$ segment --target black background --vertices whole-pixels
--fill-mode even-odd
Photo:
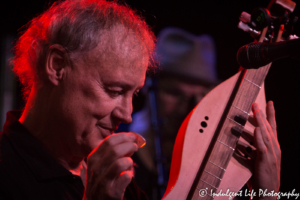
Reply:
[[[129,0],[124,1],[144,16],[156,34],[163,28],[169,26],[179,27],[187,30],[195,34],[210,34],[215,40],[217,48],[217,63],[219,78],[224,80],[235,74],[238,70],[239,66],[236,61],[236,52],[241,46],[254,41],[250,36],[237,28],[240,13],[243,11],[250,13],[255,7],[267,7],[269,0],[208,0],[138,0]],[[296,192],[300,193],[300,171],[300,164],[298,156],[300,152],[300,130],[300,83],[299,78],[300,66],[300,62],[290,59],[284,59],[279,61],[274,62],[266,79],[266,94],[267,100],[273,100],[275,105],[278,128],[278,136],[282,151],[281,192],[287,192],[296,189]],[[38,0],[17,1],[13,0],[10,1],[6,0],[0,2],[1,15],[0,24],[1,36],[10,35],[17,36],[17,30],[31,19],[49,7],[52,1]],[[300,5],[297,5],[295,11],[296,15],[300,16]],[[300,35],[299,22],[295,29],[295,34]]]

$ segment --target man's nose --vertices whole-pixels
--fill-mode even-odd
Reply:
[[[132,122],[132,118],[131,116],[133,108],[132,107],[132,98],[123,98],[120,103],[117,107],[116,111],[115,112],[115,117],[119,118],[120,121],[124,123],[130,123]]]

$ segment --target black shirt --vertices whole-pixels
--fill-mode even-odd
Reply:
[[[71,173],[55,160],[18,120],[20,116],[21,112],[17,111],[12,111],[7,113],[7,118],[2,132],[0,132],[0,200],[5,199],[18,199],[39,200],[56,200],[65,199],[80,200],[83,198],[84,188],[81,178]],[[126,200],[138,200],[147,199],[145,195],[140,190],[133,180],[126,189],[125,196]]]

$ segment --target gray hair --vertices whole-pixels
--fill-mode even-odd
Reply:
[[[149,63],[154,60],[152,55],[155,44],[155,36],[143,19],[127,6],[118,4],[116,1],[94,0],[67,0],[54,3],[49,9],[28,23],[27,28],[17,41],[15,48],[15,56],[13,62],[13,70],[20,80],[24,87],[23,94],[25,100],[27,99],[33,85],[39,81],[39,69],[43,66],[48,48],[54,44],[60,44],[69,52],[84,52],[95,48],[100,41],[101,31],[110,29],[117,24],[121,24],[127,29],[134,33],[142,48],[145,53],[150,56]]]

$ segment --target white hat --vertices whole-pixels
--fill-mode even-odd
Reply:
[[[177,28],[169,27],[164,29],[159,33],[158,38],[156,53],[156,60],[158,60],[163,70],[162,73],[165,74],[170,74],[190,79],[191,80],[204,82],[212,84],[216,84],[219,81],[217,77],[216,66],[216,59],[215,46],[214,41],[211,36],[207,35],[203,35],[197,36],[190,33],[184,30]]]

